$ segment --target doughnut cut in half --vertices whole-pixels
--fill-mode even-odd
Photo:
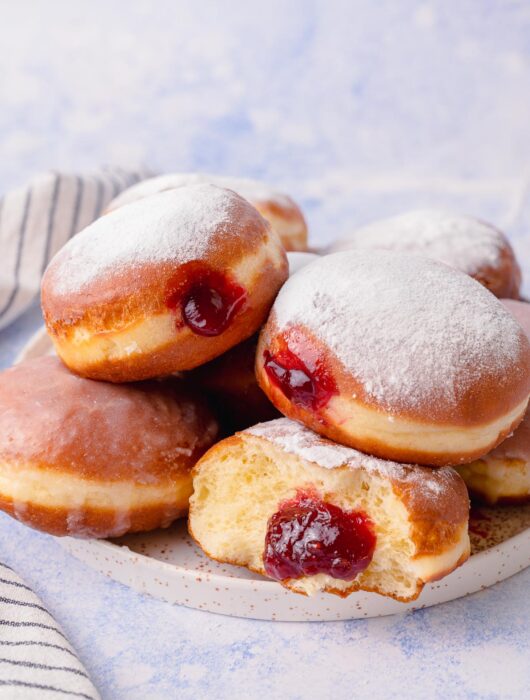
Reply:
[[[344,597],[357,590],[372,591],[404,602],[416,599],[426,582],[441,579],[469,557],[468,519],[469,503],[466,487],[453,468],[432,469],[380,460],[332,443],[289,419],[283,418],[255,426],[217,444],[203,456],[194,469],[194,493],[190,501],[189,529],[192,535],[204,551],[215,560],[242,566],[275,579],[294,592],[308,595],[323,591]]]

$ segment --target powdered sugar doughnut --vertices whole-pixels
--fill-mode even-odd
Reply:
[[[459,468],[460,473],[473,496],[492,505],[499,503],[525,502],[530,501],[530,411],[528,409],[523,421],[510,436],[491,452],[480,459]],[[511,300],[501,300],[506,307],[519,323],[530,338],[530,303]]]
[[[73,375],[56,357],[43,357],[20,364],[0,374],[0,508],[31,527],[57,535],[84,537],[109,537],[166,526],[186,513],[192,486],[190,472],[197,459],[215,440],[218,432],[216,422],[205,404],[175,381],[163,383],[153,381],[136,384],[118,385],[92,381]]]
[[[258,380],[265,393],[283,414],[298,420],[322,434],[344,444],[384,458],[430,465],[459,464],[478,458],[497,445],[522,420],[530,393],[530,343],[520,327],[499,301],[470,277],[428,258],[388,252],[359,250],[322,257],[293,276],[280,291],[260,338],[256,367]]]
[[[425,209],[412,211],[361,227],[331,246],[330,252],[354,249],[382,249],[421,254],[445,263],[473,277],[498,297],[518,298],[521,281],[521,273],[512,248],[504,234],[492,226],[469,216],[459,215],[441,210]]]
[[[256,426],[218,443],[203,456],[194,469],[194,493],[190,501],[189,531],[208,555],[220,561],[243,566],[277,580],[295,592],[309,594],[324,591],[344,596],[358,589],[372,591],[404,601],[416,599],[425,582],[442,578],[469,557],[468,521],[469,501],[465,485],[452,468],[433,469],[396,463],[374,458],[324,439],[295,422],[284,418]]]
[[[164,191],[194,184],[209,183],[235,191],[252,204],[271,225],[280,238],[286,250],[291,251],[303,251],[307,249],[307,226],[303,215],[297,204],[288,196],[254,180],[232,177],[192,173],[179,173],[163,175],[145,180],[129,188],[116,197],[107,207],[107,211],[111,211],[142,198]]]
[[[195,367],[217,356],[253,334],[262,324],[278,290],[288,274],[287,260],[281,243],[268,224],[250,204],[234,192],[207,184],[180,188],[146,198],[103,217],[74,237],[52,260],[42,281],[42,306],[47,327],[59,355],[70,369],[86,377],[120,382],[149,378]]]

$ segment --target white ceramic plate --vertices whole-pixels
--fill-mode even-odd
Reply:
[[[349,619],[382,616],[430,606],[449,601],[480,590],[511,576],[530,565],[530,506],[483,509],[473,514],[470,526],[473,554],[465,564],[443,580],[426,586],[418,600],[406,605],[373,593],[357,592],[344,599],[328,594],[306,597],[292,593],[276,583],[239,568],[217,563],[207,558],[196,546],[188,535],[183,521],[169,529],[124,537],[114,541],[82,540],[62,537],[59,542],[74,555],[98,571],[138,591],[172,603],[228,615],[270,620],[303,621]],[[43,328],[28,343],[19,356],[19,361],[54,352]]]

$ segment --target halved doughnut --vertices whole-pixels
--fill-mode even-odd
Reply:
[[[358,589],[372,591],[406,602],[417,598],[425,582],[440,579],[469,557],[468,521],[469,501],[465,484],[452,468],[432,469],[380,460],[332,443],[293,421],[282,418],[249,429],[217,444],[204,455],[193,470],[194,493],[190,501],[189,529],[196,541],[209,556],[219,561],[244,566],[258,573],[270,576],[297,593],[309,594],[324,591],[344,596]]]
[[[218,433],[217,424],[206,403],[174,380],[119,385],[93,381],[73,375],[57,358],[47,356],[22,363],[0,374],[0,508],[25,524],[52,534],[82,537],[116,537],[126,533],[165,527],[186,513],[192,488],[191,469],[197,460],[214,442]]]
[[[164,192],[139,201],[101,218],[73,238],[51,261],[42,281],[42,304],[46,325],[58,354],[72,371],[90,378],[119,382],[150,378],[196,367],[219,355],[254,334],[264,321],[278,290],[288,275],[287,260],[281,243],[266,221],[248,202],[233,192],[210,185],[197,185]]]

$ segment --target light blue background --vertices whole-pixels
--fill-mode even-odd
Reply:
[[[509,231],[530,281],[530,206],[527,183],[530,163],[530,7],[526,2],[451,1],[426,3],[407,1],[303,2],[185,2],[179,1],[33,2],[0,2],[0,190],[20,184],[37,171],[50,168],[85,169],[107,162],[126,164],[142,161],[159,170],[201,170],[259,177],[288,189],[305,206],[314,243],[330,240],[348,226],[413,206],[440,204],[487,218]],[[0,559],[15,567],[37,591],[59,620],[88,667],[105,700],[216,697],[348,698],[352,697],[513,698],[528,696],[530,685],[530,570],[470,598],[409,615],[348,623],[290,624],[245,621],[180,609],[139,596],[88,569],[63,552],[55,542],[0,515]],[[5,366],[40,320],[36,307],[0,336],[0,363]]]

